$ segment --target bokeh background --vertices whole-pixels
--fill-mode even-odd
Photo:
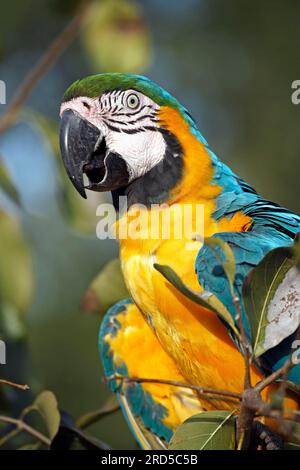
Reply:
[[[291,83],[300,77],[300,4],[295,0],[275,0],[269,1],[225,0],[95,0],[90,7],[78,36],[32,90],[19,117],[8,130],[0,135],[0,335],[7,343],[7,365],[0,365],[0,377],[31,385],[30,393],[1,386],[0,391],[0,412],[15,417],[42,389],[52,390],[61,408],[76,418],[89,411],[101,408],[109,395],[106,385],[101,382],[102,372],[98,356],[97,339],[101,316],[107,307],[126,295],[117,260],[118,248],[114,241],[98,241],[95,235],[96,219],[95,208],[103,196],[91,194],[85,202],[74,191],[63,172],[58,149],[58,116],[60,100],[66,88],[76,79],[96,72],[119,71],[144,73],[174,94],[190,111],[216,154],[266,197],[300,213],[299,156],[300,107],[291,103]],[[73,0],[15,0],[1,3],[0,28],[0,79],[5,81],[7,88],[7,105],[0,105],[0,116],[7,112],[8,106],[19,85],[52,41],[73,17],[80,2]],[[121,415],[119,411],[89,428],[87,432],[118,449],[130,449],[136,446]]]

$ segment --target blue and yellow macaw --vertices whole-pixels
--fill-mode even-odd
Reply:
[[[243,356],[223,323],[214,312],[190,300],[173,287],[155,268],[155,263],[170,266],[191,289],[200,292],[204,290],[213,293],[235,318],[228,281],[210,246],[195,237],[194,221],[197,207],[201,206],[205,237],[219,238],[230,244],[236,259],[235,289],[240,294],[244,277],[273,248],[290,245],[300,230],[300,217],[276,204],[264,199],[217,158],[198,129],[194,120],[185,108],[167,92],[147,78],[138,75],[110,73],[92,76],[75,82],[65,93],[61,107],[61,150],[66,169],[73,184],[82,196],[86,197],[86,189],[97,191],[112,191],[113,205],[119,210],[120,195],[127,198],[127,207],[116,224],[116,232],[119,236],[121,263],[125,281],[131,298],[118,303],[108,311],[102,323],[99,339],[104,371],[112,390],[118,394],[125,415],[142,447],[165,446],[180,423],[191,415],[204,410],[233,408],[235,404],[202,396],[191,390],[171,384],[127,382],[121,386],[115,376],[167,380],[239,392],[243,390],[244,366]],[[251,373],[253,383],[258,382],[265,374],[278,368],[289,355],[292,335],[262,357],[262,369],[252,365]],[[178,211],[188,204],[192,207],[192,222],[179,238],[172,229],[168,237],[163,235],[165,215],[178,226],[183,224]],[[147,222],[135,231],[135,236],[120,237],[120,230],[132,222],[139,226],[141,211],[145,215],[155,212],[158,217],[146,218]],[[300,364],[290,372],[290,380],[300,385]],[[299,406],[291,396],[289,406]],[[263,391],[266,400],[272,388]],[[245,328],[249,335],[249,328],[244,317]],[[84,187],[84,173],[89,183]],[[152,238],[153,229],[160,235]]]

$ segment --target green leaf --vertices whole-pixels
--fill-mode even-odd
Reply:
[[[87,312],[97,312],[98,314],[103,313],[111,306],[121,300],[130,296],[126,288],[119,259],[113,259],[107,263],[98,276],[93,281],[84,298],[83,305],[83,310]]]
[[[19,206],[20,204],[20,200],[18,192],[12,182],[10,178],[7,170],[3,163],[3,162],[0,161],[0,189],[4,191],[7,195],[10,199],[11,198],[14,203]]]
[[[41,442],[37,441],[39,442],[34,443],[26,444],[18,448],[17,450],[31,450],[29,451],[35,450],[39,450],[39,449],[41,446]]]
[[[50,450],[91,450],[95,451],[110,450],[110,447],[104,442],[94,437],[87,434],[74,426],[68,425],[61,425],[57,433],[51,443]]]
[[[27,310],[31,301],[33,289],[32,262],[30,257],[30,253],[22,232],[22,228],[20,222],[0,210],[0,224],[1,228],[0,233],[0,291],[1,301],[3,308],[7,308],[16,312],[21,317]],[[8,320],[11,315],[6,316]]]
[[[188,287],[180,278],[171,267],[155,263],[154,268],[158,271],[180,292],[186,297],[198,304],[212,311],[218,315],[223,321],[225,321],[232,330],[238,339],[240,339],[240,335],[234,323],[233,319],[231,315],[225,307],[217,298],[217,297],[210,293],[205,291],[201,293],[196,292]]]
[[[44,421],[48,431],[48,435],[52,440],[57,433],[60,425],[60,415],[56,398],[54,394],[50,391],[46,390],[46,391],[41,392],[35,400],[32,406],[32,410],[36,410],[40,414]]]
[[[220,262],[222,265],[230,284],[231,293],[233,294],[233,288],[235,276],[236,269],[235,258],[233,252],[228,243],[219,238],[208,237],[204,239],[204,243],[210,247],[214,251],[217,258],[220,258],[217,248],[221,248],[225,256],[225,264],[221,258]]]
[[[106,0],[104,1],[94,2],[88,13],[82,35],[83,44],[86,50],[89,59],[97,72],[101,70],[113,72],[141,72],[147,68],[151,59],[151,37],[143,16],[143,12],[141,6],[135,0]]]
[[[201,413],[193,416],[186,420],[183,424],[179,426],[171,440],[169,448],[171,450],[235,450],[235,425],[233,417],[235,410],[232,411],[210,411]]]
[[[111,395],[100,409],[95,411],[90,412],[83,415],[76,421],[76,426],[82,430],[96,423],[105,417],[115,412],[120,409],[120,405],[118,400],[115,395]]]
[[[266,351],[276,346],[284,339],[295,331],[299,324],[300,292],[300,275],[295,266],[295,259],[292,255],[292,250],[288,248],[280,248],[270,251],[259,264],[250,273],[244,281],[243,290],[243,299],[251,330],[252,340],[253,356],[257,358]]]

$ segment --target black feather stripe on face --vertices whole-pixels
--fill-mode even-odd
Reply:
[[[157,122],[155,118],[155,114],[153,112],[152,114],[148,114],[140,116],[137,118],[133,120],[130,119],[125,121],[120,121],[115,119],[109,118],[105,118],[104,121],[107,122],[115,124],[126,125],[133,125],[138,122],[148,118],[153,122]],[[131,117],[129,113],[127,116],[130,117]]]
[[[127,187],[112,192],[114,205],[118,210],[118,196],[127,196],[128,209],[132,204],[142,204],[149,207],[153,204],[161,204],[168,201],[171,191],[182,178],[183,170],[183,153],[181,145],[175,135],[166,130],[158,128],[150,129],[162,133],[166,143],[166,148],[164,157],[160,162],[144,175],[131,182]]]
[[[154,110],[153,106],[151,105],[143,105],[138,111],[132,112],[127,112],[113,113],[112,111],[112,114],[116,114],[118,116],[125,116],[129,117],[134,116],[138,114],[143,110],[147,108]]]
[[[157,108],[155,104],[143,104],[143,102],[138,103],[138,109],[130,109],[127,104],[128,92],[124,91],[114,90],[113,92],[102,95],[99,99],[99,110],[103,123],[105,123],[109,129],[115,132],[123,132],[133,134],[144,130],[145,125],[153,124],[153,125],[157,124],[156,114]]]

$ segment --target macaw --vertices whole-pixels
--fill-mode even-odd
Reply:
[[[116,224],[117,236],[122,225],[136,220],[136,207],[148,215],[156,211],[161,216],[167,214],[171,220],[181,224],[177,210],[188,203],[194,209],[201,204],[205,238],[220,238],[230,245],[236,260],[235,288],[240,296],[244,277],[273,248],[291,245],[300,227],[300,217],[286,209],[261,197],[253,188],[239,177],[213,153],[190,114],[173,96],[146,77],[131,74],[105,73],[78,80],[69,87],[63,98],[60,111],[61,120],[60,139],[62,156],[67,173],[78,192],[86,198],[86,189],[96,191],[111,191],[114,206],[118,211],[120,196],[127,197],[127,207]],[[238,392],[243,391],[244,363],[242,354],[225,325],[215,313],[185,297],[155,269],[156,264],[170,266],[186,285],[198,292],[207,291],[215,295],[235,318],[234,308],[227,278],[211,247],[196,236],[191,225],[180,238],[172,230],[169,237],[163,237],[163,217],[150,218],[134,237],[119,237],[121,266],[126,284],[131,297],[110,308],[102,322],[99,336],[100,350],[105,374],[112,390],[117,393],[124,413],[141,447],[166,446],[178,425],[191,415],[206,410],[234,408],[234,404],[221,399],[211,399],[185,387],[184,383]],[[278,369],[289,354],[293,333],[261,358],[261,367],[251,366],[252,383],[257,383],[265,374]],[[128,382],[121,385],[115,376],[156,379],[156,383]],[[300,364],[290,371],[289,379],[300,385]],[[244,327],[249,338],[249,326],[244,315]],[[264,390],[263,397],[267,400],[272,388]],[[158,237],[149,236],[153,228],[158,230]],[[290,397],[291,406],[299,407],[294,398]],[[157,381],[177,381],[181,386]],[[84,174],[89,184],[84,184]]]

